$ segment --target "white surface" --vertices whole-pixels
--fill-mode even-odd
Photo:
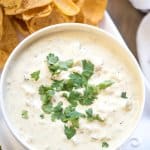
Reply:
[[[141,66],[146,78],[147,82],[149,82],[148,86],[150,90],[150,13],[146,15],[142,21],[139,27],[137,34],[137,45],[138,55]]]
[[[135,8],[139,9],[143,11],[145,11],[150,10],[150,0],[129,0]]]
[[[121,148],[119,149],[124,150],[135,150],[133,149],[140,150],[148,150],[150,147],[150,142],[147,140],[150,139],[150,134],[146,134],[148,130],[149,132],[150,121],[150,117],[148,117],[148,114],[150,114],[150,105],[147,104],[148,103],[148,99],[146,102],[146,105],[144,112],[143,117],[137,129],[134,134],[125,145]],[[4,150],[24,150],[17,142],[13,137],[10,132],[7,128],[5,123],[2,119],[1,113],[0,115],[0,144]],[[115,26],[114,25],[108,14],[106,12],[104,19],[100,25],[103,29],[111,33],[121,41],[119,42],[124,42]],[[133,145],[135,146],[132,146]]]

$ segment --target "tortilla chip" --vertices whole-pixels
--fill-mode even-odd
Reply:
[[[80,8],[82,8],[83,5],[85,0],[73,0],[74,3]]]
[[[68,17],[67,15],[68,21],[66,21],[72,23],[76,22],[76,16],[70,16]]]
[[[79,23],[83,23],[85,19],[84,20],[84,16],[82,12],[81,12],[77,15],[76,16],[76,22]]]
[[[85,18],[85,20],[88,20],[85,22],[89,22],[90,24],[94,24],[94,25],[98,24],[99,21],[103,18],[104,12],[106,8],[107,2],[107,0],[94,0],[96,1],[90,0],[85,0],[83,5],[82,7],[82,11]]]
[[[47,5],[51,3],[53,1],[51,0],[22,0],[22,4],[21,4],[20,8],[16,9],[18,8],[5,8],[4,11],[5,9],[5,14],[8,15],[14,15],[19,14],[31,9],[36,8],[42,7]]]
[[[4,19],[4,24],[3,22],[4,26],[4,31],[6,32],[4,32],[1,40],[0,41],[0,49],[5,50],[8,52],[11,52],[17,45],[19,41],[17,37],[17,36],[14,26],[13,26],[11,21],[9,17],[7,16],[5,16]]]
[[[25,36],[28,36],[29,34],[29,32],[25,22],[24,21],[20,19],[14,18],[13,21],[14,26],[15,26],[20,33]]]
[[[31,9],[27,11],[22,14],[23,20],[27,21],[33,18],[34,17],[45,17],[49,15],[50,15],[50,14],[52,11],[52,7],[49,5],[48,5],[38,8]]]
[[[63,14],[57,9],[53,9],[50,15],[46,17],[40,17],[42,18],[37,17],[39,18],[36,17],[27,22],[26,21],[29,30],[31,33],[44,27],[55,24],[59,23],[68,22],[69,22],[69,18]]]
[[[23,20],[22,15],[23,14],[17,14],[19,15],[15,15],[15,18],[22,20]]]
[[[0,50],[0,69],[2,69],[9,55],[8,52],[4,51],[5,50]]]
[[[80,9],[76,4],[71,1],[73,0],[53,0],[55,5],[56,5],[56,7],[66,15],[71,16],[73,16],[79,13]]]
[[[19,8],[21,6],[22,0],[0,0],[0,5],[4,6],[2,7],[11,8]]]
[[[3,14],[4,16],[2,8],[0,6],[0,40],[1,40],[3,33]]]

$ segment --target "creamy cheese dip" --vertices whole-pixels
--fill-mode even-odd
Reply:
[[[6,111],[11,123],[15,129],[20,138],[29,144],[30,148],[34,150],[98,150],[103,149],[102,144],[105,140],[110,146],[106,148],[111,150],[126,137],[131,130],[139,115],[139,111],[141,107],[141,101],[142,97],[141,90],[141,84],[138,82],[139,78],[131,63],[116,49],[113,46],[107,45],[107,41],[104,41],[97,36],[83,31],[68,31],[64,32],[60,32],[48,35],[33,42],[22,50],[22,53],[17,56],[11,67],[9,72],[6,77],[7,81],[5,99]],[[76,110],[83,112],[89,108],[93,108],[93,113],[98,114],[105,120],[105,123],[101,123],[97,121],[90,122],[81,118],[79,121],[79,128],[74,136],[69,141],[64,134],[64,124],[59,120],[52,122],[49,114],[44,114],[44,119],[41,119],[40,115],[44,113],[41,108],[42,105],[38,91],[40,85],[48,85],[52,83],[51,74],[48,69],[46,61],[46,56],[50,53],[57,55],[62,60],[72,59],[78,64],[67,70],[62,72],[61,73],[58,78],[59,80],[68,78],[69,73],[74,72],[82,73],[82,65],[77,63],[84,59],[90,60],[95,65],[94,74],[90,79],[88,83],[95,85],[104,81],[105,80],[110,80],[115,81],[113,85],[104,90],[99,93],[97,98],[92,105],[86,106],[78,105]],[[63,101],[64,106],[69,106],[67,100],[58,93],[55,96],[55,102]],[[40,70],[40,77],[38,81],[33,81],[30,76],[30,74],[37,70]],[[28,119],[23,119],[21,115],[22,110],[28,110]],[[121,92],[126,92],[127,98],[121,98]],[[82,92],[82,88],[78,90]]]

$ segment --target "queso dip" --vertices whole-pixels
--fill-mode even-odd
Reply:
[[[102,41],[96,35],[81,31],[68,31],[50,34],[33,42],[22,50],[22,53],[18,55],[12,65],[8,74],[7,75],[5,101],[7,115],[20,138],[26,142],[30,147],[30,149],[37,150],[101,150],[105,149],[112,150],[120,143],[121,143],[131,130],[139,115],[139,111],[141,107],[141,98],[142,100],[141,87],[137,74],[130,62],[123,57],[117,49],[107,45],[107,42]]]

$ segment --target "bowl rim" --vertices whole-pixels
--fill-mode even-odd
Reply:
[[[3,96],[4,92],[3,88],[4,86],[5,77],[11,61],[12,61],[16,54],[16,53],[21,52],[21,48],[23,45],[27,45],[30,41],[31,40],[33,40],[41,36],[42,34],[42,36],[46,35],[47,32],[51,33],[53,29],[65,28],[65,30],[69,28],[71,29],[74,28],[78,29],[79,28],[84,30],[85,31],[89,30],[97,32],[101,32],[104,36],[106,36],[112,40],[114,42],[115,42],[123,49],[130,59],[135,68],[138,72],[140,79],[139,84],[140,82],[142,86],[141,88],[143,99],[142,97],[142,102],[141,110],[139,110],[139,113],[136,121],[135,122],[134,127],[132,127],[132,131],[130,132],[129,133],[127,137],[126,135],[120,143],[118,141],[118,146],[116,143],[116,148],[118,148],[127,141],[132,134],[141,118],[143,112],[145,100],[145,90],[144,77],[139,66],[135,57],[128,48],[115,37],[111,34],[104,30],[90,25],[78,23],[60,23],[62,24],[58,24],[46,27],[35,32],[30,35],[18,44],[18,45],[13,51],[9,57],[4,67],[1,75],[0,88],[0,93],[1,91],[0,98],[0,106],[2,113],[3,118],[9,130],[15,139],[26,149],[31,149],[29,144],[28,144],[21,138],[20,137],[15,130],[15,129],[12,124],[9,120],[4,107],[4,100]],[[58,31],[54,31],[54,33],[56,32]]]

